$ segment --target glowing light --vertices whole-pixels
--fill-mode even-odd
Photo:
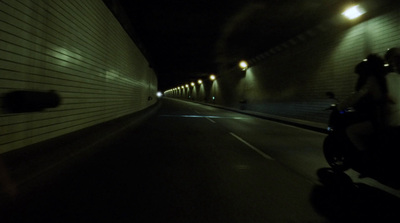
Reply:
[[[190,86],[187,84],[184,86],[187,88]]]
[[[365,13],[365,10],[360,7],[359,5],[354,5],[356,6],[353,6],[344,11],[342,14],[343,15],[349,19],[354,19],[360,16]]]
[[[243,60],[239,62],[239,66],[242,70],[246,70],[248,67],[248,63],[245,61]]]
[[[212,74],[211,74],[209,78],[210,78],[210,80],[214,81],[216,78],[216,76]]]
[[[162,97],[163,93],[161,92],[157,92],[156,96],[157,94],[157,97],[161,98],[159,97]]]
[[[195,86],[195,83],[193,82],[191,82],[191,86]]]
[[[200,78],[198,81],[198,84],[202,85],[200,84],[202,84],[202,80]]]

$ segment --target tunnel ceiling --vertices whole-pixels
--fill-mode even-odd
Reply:
[[[356,1],[332,0],[206,0],[187,1],[179,0],[157,1],[152,0],[142,1],[127,1],[120,1],[127,14],[136,34],[149,57],[151,64],[158,76],[160,89],[164,90],[208,73],[217,73],[221,66],[234,66],[239,60],[251,58],[293,37],[318,24],[322,20],[341,12],[346,5]]]

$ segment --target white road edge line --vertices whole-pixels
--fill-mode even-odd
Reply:
[[[206,119],[213,123],[217,123],[215,121],[208,117],[205,117]]]
[[[252,145],[250,144],[246,141],[240,137],[235,134],[231,132],[230,133],[231,135],[249,147],[260,155],[266,159],[271,160],[275,160],[272,157],[266,154]]]

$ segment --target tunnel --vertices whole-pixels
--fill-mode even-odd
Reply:
[[[217,70],[211,72],[203,71],[185,76],[176,74],[176,79],[166,81],[165,75],[157,65],[157,59],[136,33],[127,6],[137,5],[116,0],[59,1],[1,0],[0,8],[0,222],[332,222],[387,221],[400,218],[397,210],[400,206],[400,184],[391,184],[379,178],[361,177],[358,170],[351,169],[339,176],[330,170],[322,149],[325,137],[329,134],[330,105],[336,102],[325,93],[332,92],[339,101],[354,91],[358,79],[354,67],[372,53],[383,57],[388,48],[400,47],[400,8],[397,1],[385,0],[378,3],[371,0],[347,1],[364,7],[363,15],[353,20],[344,17],[341,11],[306,21],[311,25],[286,38],[280,38],[272,45],[263,45],[244,58],[234,55],[236,44],[225,42],[225,50]],[[252,0],[250,5],[226,21],[239,21],[244,17],[248,23],[265,24],[255,20],[270,2]],[[257,30],[247,30],[247,43],[264,44],[262,38],[254,36]],[[331,3],[308,1],[309,7],[326,4],[342,9],[341,0]],[[231,33],[240,32],[243,26],[236,25],[226,28]],[[302,5],[301,1],[282,1],[281,4]],[[233,7],[235,3],[223,3],[225,7]],[[162,61],[171,62],[172,58],[164,57]]]

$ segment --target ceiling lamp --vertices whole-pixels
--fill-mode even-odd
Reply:
[[[358,5],[354,5],[356,6],[353,6],[345,10],[342,14],[343,15],[349,19],[354,19],[364,14],[365,12],[365,10]]]
[[[216,78],[217,77],[213,74],[211,74],[210,77],[209,77],[211,81],[214,81]]]
[[[239,66],[244,72],[248,67],[248,63],[245,61],[243,60],[239,62]]]

